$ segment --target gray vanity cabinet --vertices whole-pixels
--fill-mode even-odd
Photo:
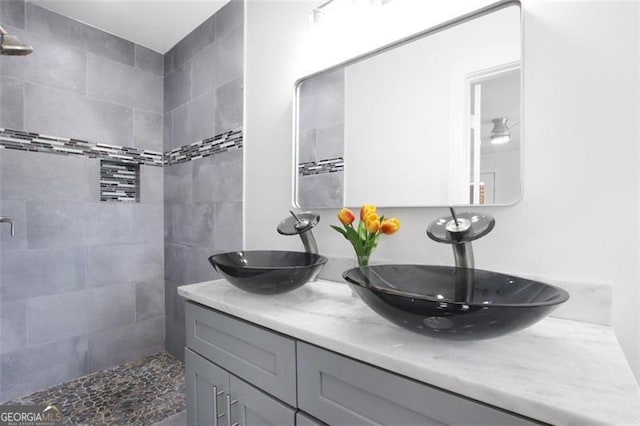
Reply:
[[[191,303],[186,303],[186,333],[187,347],[206,358],[213,361],[224,369],[292,406],[296,406],[296,389],[295,340],[264,329],[210,309]]]
[[[187,348],[185,352],[187,392],[187,409],[188,425],[193,426],[197,425],[240,426],[295,426],[295,410],[283,403],[267,395]]]
[[[388,372],[299,341],[298,346],[298,403],[300,409],[332,425],[419,425],[428,426],[457,425],[530,426],[534,424],[519,417]]]
[[[280,402],[234,376],[231,376],[230,391],[231,398],[237,401],[231,408],[231,413],[232,424],[237,422],[239,426],[295,426],[295,418],[296,410],[285,404]]]
[[[189,425],[238,426],[269,426],[376,425],[499,425],[520,426],[537,424],[530,420],[436,388],[294,339],[205,307],[189,302],[186,308],[187,341],[186,356],[187,404]]]
[[[225,420],[226,410],[225,397],[230,391],[230,374],[217,366],[188,349],[185,349],[185,371],[187,387],[186,391],[188,422],[189,426],[226,424]],[[214,419],[217,415],[219,419]]]

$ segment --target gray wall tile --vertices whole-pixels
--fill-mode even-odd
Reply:
[[[184,321],[178,321],[170,318],[166,318],[167,323],[166,326],[166,349],[171,355],[177,359],[184,361],[184,350],[186,346],[185,324]]]
[[[0,56],[0,74],[31,82],[71,91],[81,94],[86,94],[87,61],[85,52],[71,46],[40,37],[28,32],[9,28],[8,30],[25,42],[31,44],[35,49],[30,55],[18,58],[9,56]]]
[[[193,162],[193,200],[197,202],[224,201],[241,201],[243,197],[243,150],[237,150],[218,154],[194,161]]]
[[[97,245],[125,243],[135,241],[135,235],[133,226],[134,216],[134,212],[138,205],[131,203],[102,203],[101,202],[76,205],[76,216],[81,220],[85,244],[90,246]]]
[[[234,201],[232,202],[219,202],[215,203],[214,220],[214,247],[219,250],[225,251],[230,250],[238,250],[242,248],[242,243],[243,203],[240,201]]]
[[[88,332],[92,323],[94,312],[93,295],[91,291],[82,291],[31,298],[27,303],[28,315],[28,339],[30,345],[34,345],[52,342],[82,335]]]
[[[164,113],[168,112],[183,104],[191,99],[191,61],[186,62],[165,76],[164,83]]]
[[[0,334],[2,341],[0,345],[0,353],[4,353],[14,351],[22,348],[27,345],[27,322],[26,303],[23,301],[14,301],[10,302],[0,302]]]
[[[168,203],[164,203],[163,208],[164,206],[164,242],[171,242],[173,234],[172,229],[172,219],[171,214],[172,208],[172,204]]]
[[[163,113],[163,77],[95,55],[88,55],[88,82],[87,87],[89,95],[94,97],[126,106],[154,112],[159,114]]]
[[[142,166],[141,186],[142,194],[140,204],[99,203],[99,161],[76,157],[2,150],[0,154],[0,199],[3,214],[9,214],[17,219],[16,239],[1,238],[2,266],[0,270],[0,345],[2,349],[0,375],[0,400],[28,393],[87,373],[90,334],[93,368],[115,365],[161,349],[164,335],[164,170]],[[164,151],[163,55],[28,3],[26,11],[26,24],[12,22],[15,34],[36,47],[34,54],[20,60],[0,57],[0,126],[157,151]],[[4,23],[9,4],[4,0],[0,4],[0,21]],[[87,95],[87,67],[91,72],[91,93]],[[190,187],[186,199],[193,197]],[[190,82],[185,94],[190,97]]]
[[[163,245],[164,219],[164,209],[163,205],[159,203],[154,204],[139,204],[134,207],[134,222],[133,240],[136,242],[149,243]]]
[[[74,94],[69,92],[38,85],[27,83],[25,89],[25,110],[24,127],[30,131],[38,132],[58,136],[73,137],[90,141],[118,145],[132,146],[133,111],[129,108]]]
[[[315,97],[315,89],[316,85],[314,77],[301,83],[298,87],[299,106],[298,111],[298,128],[303,131],[316,128],[315,115],[316,106]]]
[[[216,134],[216,130],[214,126],[214,121],[215,97],[213,93],[206,93],[181,106],[173,111],[173,128],[172,141],[174,148],[190,144],[212,136]]]
[[[231,0],[215,14],[215,29],[216,39],[219,39],[225,36],[233,30],[243,25],[244,17],[244,0]]]
[[[214,43],[204,50],[192,60],[193,74],[193,82],[190,94],[196,96],[206,92],[213,91],[218,85],[219,77],[216,76],[219,74],[219,63],[221,55],[219,52],[220,48],[219,43]]]
[[[0,3],[0,23],[2,24],[24,29],[25,25],[25,4],[24,0],[2,0]]]
[[[109,244],[127,243],[135,240],[135,235],[133,231],[133,222],[135,205],[122,203],[89,203],[45,201],[28,201],[27,206],[27,248],[61,248]]]
[[[212,203],[193,203],[185,204],[181,203],[172,205],[172,209],[171,216],[174,239],[175,242],[185,244],[194,244],[206,246],[213,246],[213,219],[214,209]]]
[[[192,193],[193,182],[192,173],[192,168],[195,161],[190,161],[169,166],[164,168],[164,191],[165,203],[188,203],[193,200]]]
[[[135,301],[136,321],[138,321],[154,317],[164,315],[164,309],[165,305],[164,296],[164,282],[160,280],[156,282],[136,283],[135,286]]]
[[[151,112],[136,110],[134,111],[133,128],[133,146],[146,150],[161,152],[163,152],[164,145],[163,140],[163,115]]]
[[[318,128],[330,124],[344,121],[344,71],[340,69],[333,72],[320,75],[316,77],[315,88],[316,92],[315,101],[315,127]]]
[[[344,191],[344,172],[335,172],[316,175],[302,176],[298,176],[297,184],[298,186],[298,204],[305,208],[334,207],[343,205]]]
[[[72,203],[62,202],[27,202],[27,246],[30,248],[59,248],[78,247],[85,244],[83,227],[84,221],[80,218],[78,218],[76,206]]]
[[[99,55],[129,65],[133,66],[135,61],[135,44],[129,41],[53,12],[31,3],[26,4],[26,29],[34,34]]]
[[[125,362],[155,353],[163,349],[164,333],[164,317],[161,316],[125,325],[100,332],[90,334],[88,342],[88,352],[89,372],[95,372]]]
[[[237,79],[242,79],[243,75],[243,27],[238,27],[206,49],[193,60],[193,83],[192,96],[209,91],[211,91],[225,84]]]
[[[107,330],[117,326],[132,323],[136,320],[136,287],[133,283],[126,285],[122,285],[98,288],[91,290],[93,297],[90,330],[94,331]]]
[[[0,225],[0,251],[25,249],[27,244],[26,239],[27,232],[26,213],[26,201],[0,199],[0,207],[3,215],[14,218],[14,229],[15,235],[13,238],[9,238],[10,227],[8,223]],[[0,153],[0,168],[2,161],[3,153],[8,151],[3,149]]]
[[[175,293],[178,285],[215,279],[219,277],[207,258],[223,248],[240,249],[242,244],[242,150],[218,154],[184,163],[165,167],[164,195],[165,199],[165,322],[166,348],[172,354],[182,360],[185,346],[184,299]],[[179,77],[173,72],[165,75],[165,147],[174,149],[243,126],[243,0],[233,0],[212,18],[215,38],[202,37],[197,30],[165,55],[165,71],[171,70],[177,63],[192,68],[192,74]]]
[[[220,71],[216,74],[217,80],[214,87],[219,87],[231,81],[238,79],[243,79],[244,55],[243,45],[244,41],[244,31],[243,26],[239,26],[226,35],[215,42],[221,47],[218,51],[219,55],[217,62]]]
[[[10,199],[25,200],[80,201],[97,201],[99,192],[99,160],[86,158],[78,156],[68,156],[12,150],[6,150],[0,157],[0,197],[4,200]]]
[[[316,129],[309,129],[305,130],[302,130],[299,132],[297,144],[298,148],[298,157],[297,162],[299,163],[317,161],[318,159],[316,152]]]
[[[173,59],[175,51],[175,46],[165,53],[164,58],[164,74],[165,76],[172,71],[173,71],[174,67]]]
[[[179,284],[165,279],[164,286],[164,308],[165,316],[174,319],[175,317],[175,301],[177,297],[177,288]]]
[[[213,16],[205,21],[180,41],[176,45],[173,50],[173,66],[178,67],[197,54],[215,41],[215,20]]]
[[[163,203],[163,198],[164,176],[163,168],[159,167],[144,165],[140,165],[140,199],[141,203]]]
[[[0,96],[0,126],[6,128],[18,130],[22,130],[24,127],[23,114],[24,96],[23,82],[12,78],[0,76],[0,92],[3,96]]]
[[[25,298],[82,290],[85,286],[86,258],[86,248],[66,250],[25,250],[7,251],[2,253],[2,267],[0,271],[0,297],[4,300]]]
[[[165,244],[165,279],[180,285],[192,283],[193,271],[192,265],[193,261],[191,250],[189,246],[169,242]]]
[[[172,113],[170,112],[165,114],[164,113],[163,128],[163,152],[170,151],[172,148]]]
[[[317,159],[319,160],[331,158],[335,158],[344,156],[344,124],[340,122],[338,123],[332,124],[322,127],[316,129],[316,145]]]
[[[218,134],[242,127],[243,123],[243,79],[236,79],[216,89],[215,127],[216,134]]]
[[[87,363],[88,344],[86,336],[26,348],[0,355],[0,401],[12,399],[77,377],[88,374]]]
[[[215,254],[222,252],[221,250],[217,250],[207,247],[193,246],[191,248],[192,256],[191,254],[192,262],[192,282],[197,283],[199,282],[215,280],[220,278],[218,273],[208,260],[209,257]],[[177,310],[176,317],[178,318],[184,314],[184,306],[181,306],[181,311]],[[241,247],[235,247],[235,249],[241,249]]]
[[[87,286],[94,287],[120,285],[129,283],[162,281],[163,277],[163,250],[161,245],[147,244],[126,244],[122,245],[115,245],[90,247],[88,251],[87,270]]]
[[[162,54],[148,48],[136,44],[135,49],[135,64],[136,68],[162,76],[164,75],[164,59]]]

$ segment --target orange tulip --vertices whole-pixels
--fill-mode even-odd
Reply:
[[[355,215],[352,211],[347,208],[342,208],[344,209],[341,209],[337,216],[340,221],[343,225],[348,225],[352,224],[355,219]]]
[[[365,221],[365,226],[368,232],[372,233],[376,233],[379,230],[380,226],[380,220],[379,216],[375,213],[370,213],[366,216]]]
[[[364,221],[368,215],[372,213],[376,213],[376,207],[373,205],[363,205],[360,212],[360,220]]]
[[[396,218],[391,218],[389,219],[385,219],[380,226],[380,231],[386,235],[390,235],[394,233],[399,230],[400,226],[400,221]]]

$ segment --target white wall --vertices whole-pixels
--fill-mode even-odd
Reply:
[[[481,208],[496,217],[497,224],[494,232],[474,243],[477,267],[507,272],[536,275],[571,281],[614,283],[614,327],[636,377],[640,377],[639,346],[639,306],[638,235],[639,192],[638,63],[638,5],[634,2],[555,2],[530,0],[524,3],[524,199],[516,206]],[[300,241],[278,235],[274,228],[290,207],[292,154],[292,90],[294,81],[309,71],[301,62],[308,25],[308,12],[314,5],[306,2],[256,2],[249,0],[246,10],[246,64],[245,235],[245,248],[301,249]],[[398,216],[404,225],[399,233],[381,243],[375,257],[438,264],[453,264],[450,248],[427,239],[424,232],[429,221],[446,213],[444,209],[426,208],[383,209],[385,216]],[[315,233],[321,251],[327,255],[351,256],[350,246],[327,225],[337,222],[334,210],[321,210],[322,220]],[[451,2],[441,0],[429,2],[432,7],[447,8]]]
[[[497,152],[489,154],[483,154],[481,158],[481,173],[494,173],[495,179],[495,184],[494,191],[495,199],[492,203],[499,204],[507,204],[513,202],[516,194],[520,192],[520,150],[508,150],[510,151]],[[491,203],[490,199],[487,203]]]

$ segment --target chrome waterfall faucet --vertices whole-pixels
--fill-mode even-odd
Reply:
[[[427,229],[427,235],[433,240],[437,242],[451,244],[453,249],[455,262],[456,267],[468,268],[472,269],[475,265],[474,261],[473,250],[471,242],[488,234],[495,227],[495,220],[492,216],[478,213],[466,213],[456,214],[453,207],[449,207],[451,216],[443,217],[431,223]]]
[[[296,213],[290,210],[291,216],[287,217],[280,222],[277,227],[278,234],[287,235],[293,235],[297,234],[300,236],[306,252],[311,253],[318,254],[318,249],[317,244],[312,232],[312,228],[318,224],[320,220],[319,214],[312,212],[300,212]]]

